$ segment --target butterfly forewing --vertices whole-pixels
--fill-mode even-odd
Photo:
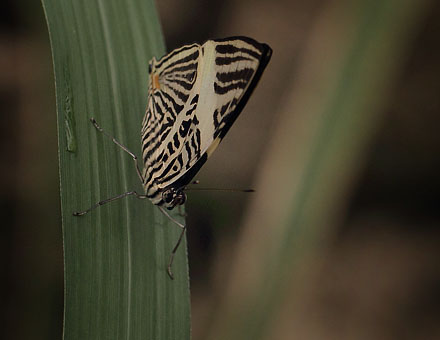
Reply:
[[[152,60],[150,79],[148,105],[142,128],[144,169],[144,189],[154,204],[163,204],[161,192],[168,187],[178,188],[188,184],[206,160],[215,149],[243,108],[269,60],[271,55],[271,49],[266,45],[245,37],[236,37],[209,41],[202,45],[195,44],[182,47],[163,57],[158,61]]]

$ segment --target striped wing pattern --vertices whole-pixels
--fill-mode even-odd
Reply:
[[[233,37],[224,39],[209,40],[202,45],[195,44],[184,46],[157,60],[154,57],[150,63],[150,75],[148,104],[142,125],[142,143],[144,167],[143,174],[145,192],[154,204],[163,205],[162,193],[170,187],[178,189],[188,184],[218,145],[242,110],[271,56],[271,49],[266,45],[245,37]]]

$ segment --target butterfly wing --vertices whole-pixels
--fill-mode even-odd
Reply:
[[[169,134],[165,136],[164,127],[155,129],[163,132],[155,139],[159,141],[154,161],[146,164],[151,170],[147,179],[150,183],[146,186],[147,194],[155,197],[152,201],[157,204],[161,201],[157,194],[170,187],[179,188],[189,183],[218,145],[242,110],[248,100],[271,56],[271,51],[270,47],[245,37],[234,37],[225,39],[211,40],[202,45],[191,45],[193,49],[197,49],[197,53],[192,53],[198,57],[192,61],[187,55],[178,55],[181,60],[186,60],[177,67],[171,62],[161,72],[173,75],[174,82],[184,79],[184,84],[170,84],[170,89],[179,86],[179,91],[184,92],[187,97],[170,99],[171,103],[180,103],[183,107],[173,119],[165,120],[163,124],[170,126]],[[165,95],[163,93],[155,95],[149,102],[149,111],[158,112],[155,101]],[[155,124],[151,119],[147,110],[146,119],[147,131],[149,126],[160,125],[159,119]],[[193,71],[196,63],[197,68],[193,77],[189,73]],[[166,92],[165,87],[161,88],[161,92]],[[172,116],[177,111],[172,108]],[[155,171],[154,166],[161,168]],[[190,48],[184,52],[189,54]],[[174,90],[174,98],[178,94]],[[164,62],[158,66],[165,66]],[[191,86],[187,83],[192,80]],[[164,111],[162,107],[160,112]]]
[[[161,182],[169,171],[169,165],[175,162],[175,156],[179,154],[180,139],[178,133],[180,128],[184,125],[183,120],[190,104],[189,98],[194,91],[196,80],[201,46],[197,44],[191,44],[175,50],[157,61],[153,58],[150,63],[150,74],[147,109],[143,120],[141,133],[142,139],[142,152],[144,164],[143,176],[144,180],[143,186],[148,197],[156,204],[160,201],[159,194],[162,188]]]
[[[179,174],[173,178],[173,183],[166,182],[164,186],[182,187],[189,183],[216,148],[224,137],[244,107],[253,91],[270,59],[272,51],[266,44],[261,44],[252,39],[244,37],[235,37],[231,38],[221,39],[207,41],[203,46],[203,58],[200,63],[200,84],[197,88],[199,97],[196,109],[192,113],[193,127],[192,131],[188,136],[182,149],[184,154],[188,154],[189,161],[184,163],[183,169],[179,169]]]

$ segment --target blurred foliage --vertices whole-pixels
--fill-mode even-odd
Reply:
[[[286,311],[294,312],[302,298],[298,292],[304,289],[304,279],[317,260],[325,254],[324,249],[333,236],[350,193],[352,184],[363,165],[363,158],[381,120],[392,87],[404,65],[406,52],[420,28],[420,23],[427,10],[427,1],[343,1],[325,6],[317,20],[303,57],[301,67],[293,85],[261,169],[256,199],[252,203],[244,228],[240,245],[233,264],[231,279],[209,335],[209,339],[286,339],[298,329],[298,325]],[[321,338],[326,336],[310,330],[307,338]]]

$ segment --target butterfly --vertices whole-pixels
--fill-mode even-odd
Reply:
[[[170,210],[186,201],[185,189],[222,140],[244,107],[257,84],[272,55],[272,50],[268,45],[243,36],[209,40],[202,45],[195,43],[177,49],[157,60],[153,57],[149,64],[149,76],[148,103],[141,130],[143,170],[139,169],[137,157],[122,144],[103,130],[92,117],[91,121],[95,127],[109,137],[133,158],[138,176],[142,182],[145,194],[141,195],[133,191],[99,202],[86,211],[73,213],[76,216],[81,216],[98,206],[116,199],[132,195],[142,199],[146,198],[159,207],[162,212],[182,229],[179,239],[171,254],[167,273],[173,278],[171,267],[175,253],[183,237],[186,227],[169,215],[164,208]]]

